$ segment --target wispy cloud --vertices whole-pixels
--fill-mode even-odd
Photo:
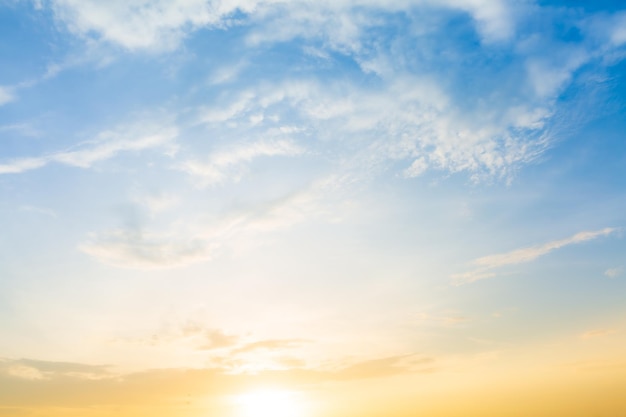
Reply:
[[[497,276],[493,270],[506,266],[530,262],[553,251],[569,245],[580,243],[611,235],[619,231],[621,229],[613,228],[605,228],[597,231],[587,231],[578,233],[568,238],[549,242],[541,245],[533,246],[515,250],[506,253],[490,255],[479,258],[471,263],[479,268],[469,272],[452,275],[453,281],[457,284],[463,284]]]
[[[161,234],[147,233],[140,230],[116,230],[105,234],[95,235],[79,246],[79,250],[105,263],[120,267],[136,269],[157,269],[178,267],[209,259],[212,255],[213,246],[207,241],[199,238],[185,238],[165,233]]]
[[[0,165],[0,174],[15,174],[41,168],[51,163],[56,163],[83,168],[90,168],[94,163],[111,158],[122,152],[135,152],[155,148],[161,148],[170,153],[174,151],[175,147],[172,142],[178,136],[178,129],[172,126],[141,124],[121,127],[115,130],[101,132],[94,140],[79,145],[75,149],[54,153],[44,156],[13,159]]]
[[[624,268],[622,267],[617,267],[615,268],[611,268],[607,269],[604,273],[604,275],[610,278],[615,278],[621,276],[624,272]]]
[[[27,212],[35,213],[52,217],[57,217],[57,213],[54,211],[48,208],[40,207],[29,205],[24,205],[20,207],[20,210]]]
[[[260,350],[281,350],[288,349],[300,346],[307,341],[300,339],[267,339],[269,340],[264,340],[248,343],[232,351],[233,354],[246,353],[255,351]]]
[[[590,339],[602,337],[617,333],[618,332],[614,329],[597,329],[599,330],[594,330],[586,332],[579,336],[583,339]]]
[[[287,227],[306,220],[319,219],[335,222],[340,221],[351,209],[346,188],[350,178],[331,176],[284,197],[257,205],[253,205],[228,213],[222,217],[207,219],[203,216],[197,217],[189,216],[174,222],[169,230],[152,230],[146,227],[142,219],[124,227],[101,233],[94,233],[83,243],[79,245],[79,250],[106,264],[124,268],[139,269],[161,269],[181,267],[194,263],[207,261],[213,258],[214,254],[222,249],[235,247],[242,241],[249,242],[259,235]]]
[[[230,134],[272,136],[285,127],[280,122],[291,118],[299,128],[289,134],[293,139],[306,138],[313,134],[321,140],[340,140],[346,144],[359,143],[360,149],[352,149],[347,159],[369,159],[369,166],[389,164],[401,160],[406,164],[402,176],[415,178],[430,169],[469,173],[475,179],[486,177],[508,177],[516,168],[537,158],[546,148],[552,139],[544,128],[550,114],[548,110],[534,104],[504,103],[500,106],[481,109],[465,109],[459,106],[454,96],[443,88],[437,79],[396,74],[382,88],[372,89],[346,82],[321,83],[294,79],[243,90],[222,100],[216,108],[202,111],[198,118],[203,123],[221,127],[227,126]]]
[[[20,135],[25,136],[33,137],[41,135],[41,131],[34,126],[28,123],[22,123],[15,123],[4,125],[0,125],[0,132],[14,132]]]
[[[207,161],[189,160],[179,165],[179,168],[196,179],[201,186],[208,186],[220,184],[226,181],[236,181],[242,176],[245,169],[245,164],[250,162],[257,158],[263,157],[282,156],[294,156],[302,154],[304,152],[303,148],[288,140],[275,140],[271,141],[260,141],[249,143],[245,143],[218,151],[210,155]]]
[[[227,333],[224,330],[208,327],[197,321],[186,321],[184,322],[168,323],[163,326],[146,337],[119,337],[112,340],[112,344],[119,346],[131,345],[143,347],[157,347],[169,346],[170,348],[175,345],[183,346],[190,350],[201,350],[205,351],[235,347],[239,344],[241,337]]]
[[[143,193],[137,191],[133,193],[131,200],[136,204],[146,209],[150,214],[155,215],[172,209],[180,204],[180,198],[174,194],[164,193]]]
[[[0,358],[0,380],[3,373],[11,377],[23,380],[34,381],[51,380],[57,378],[76,378],[89,380],[93,380],[110,377],[108,366],[100,365],[92,365],[68,362],[57,362],[28,359],[9,360]]]

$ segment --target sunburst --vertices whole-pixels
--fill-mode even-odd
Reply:
[[[297,393],[292,391],[276,389],[262,389],[240,394],[234,398],[237,410],[236,417],[308,417],[305,403],[302,397]]]

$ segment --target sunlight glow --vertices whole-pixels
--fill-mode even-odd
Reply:
[[[263,389],[239,395],[235,399],[235,403],[237,407],[237,417],[306,417],[304,402],[300,395],[291,391],[272,389]]]

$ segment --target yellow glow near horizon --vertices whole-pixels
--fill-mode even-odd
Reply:
[[[305,403],[301,396],[294,392],[286,390],[272,389],[262,389],[235,396],[235,402],[237,409],[236,417],[305,417],[308,415]]]

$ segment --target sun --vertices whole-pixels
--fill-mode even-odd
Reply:
[[[235,397],[235,402],[238,413],[235,415],[238,417],[307,417],[304,401],[298,393],[292,391],[275,389],[261,389],[239,395]]]

